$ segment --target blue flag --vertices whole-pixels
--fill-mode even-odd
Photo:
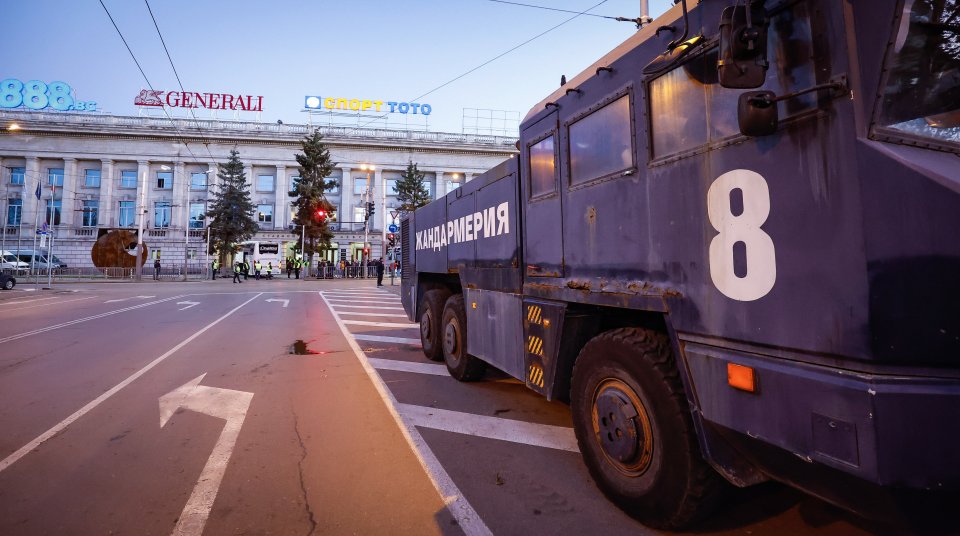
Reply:
[[[39,182],[38,181],[37,187],[35,193],[36,198],[39,200],[41,199],[41,186]]]

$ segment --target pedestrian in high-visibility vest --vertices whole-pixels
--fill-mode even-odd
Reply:
[[[241,272],[243,264],[239,262],[235,262],[234,267],[233,279],[233,283],[242,283],[241,276]]]
[[[217,273],[219,269],[219,261],[215,258],[212,263],[212,280],[216,280]]]
[[[268,270],[266,276],[267,279],[272,279],[272,272],[273,270],[272,261],[268,261]]]
[[[302,263],[301,259],[297,258],[295,258],[293,262],[294,266],[294,270],[295,276],[296,279],[300,279],[300,275]]]
[[[260,278],[262,267],[262,263],[258,260],[254,261],[255,278],[257,280],[261,279]]]

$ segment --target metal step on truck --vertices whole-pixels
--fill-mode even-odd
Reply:
[[[402,219],[402,300],[409,319],[419,322],[424,354],[443,362],[458,381],[479,380],[487,366],[498,368],[549,399],[568,400],[581,453],[596,483],[610,499],[648,526],[672,529],[689,526],[708,512],[724,488],[777,480],[859,513],[905,519],[960,489],[960,3],[956,0],[693,0],[680,3],[535,106],[521,123],[518,155]]]

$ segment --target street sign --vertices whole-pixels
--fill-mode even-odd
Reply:
[[[391,218],[395,221],[398,215],[398,211],[394,210],[393,210],[391,211],[390,212]]]
[[[389,232],[394,233],[396,233],[398,230],[399,229],[397,225],[395,224],[390,224],[388,227]]]

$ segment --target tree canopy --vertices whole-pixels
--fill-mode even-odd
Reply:
[[[401,174],[401,178],[396,182],[397,199],[400,204],[400,211],[411,212],[422,206],[428,204],[431,200],[430,195],[426,187],[424,179],[425,175],[417,169],[417,164],[410,161],[405,171]]]
[[[239,251],[241,243],[253,237],[259,228],[254,218],[255,207],[252,201],[242,162],[240,162],[238,150],[231,150],[228,162],[218,165],[217,176],[219,180],[218,189],[214,193],[215,198],[205,216],[209,219],[210,235],[210,252],[233,253]]]
[[[329,224],[333,217],[334,206],[326,198],[326,192],[336,186],[336,181],[327,179],[335,167],[328,150],[324,144],[318,128],[301,140],[303,153],[296,153],[295,158],[299,166],[299,177],[293,180],[290,196],[296,198],[293,203],[295,209],[294,222],[297,226],[302,226],[306,241],[304,249],[312,264],[313,254],[329,249],[333,234],[329,228]],[[299,241],[295,249],[299,250],[300,246]]]

